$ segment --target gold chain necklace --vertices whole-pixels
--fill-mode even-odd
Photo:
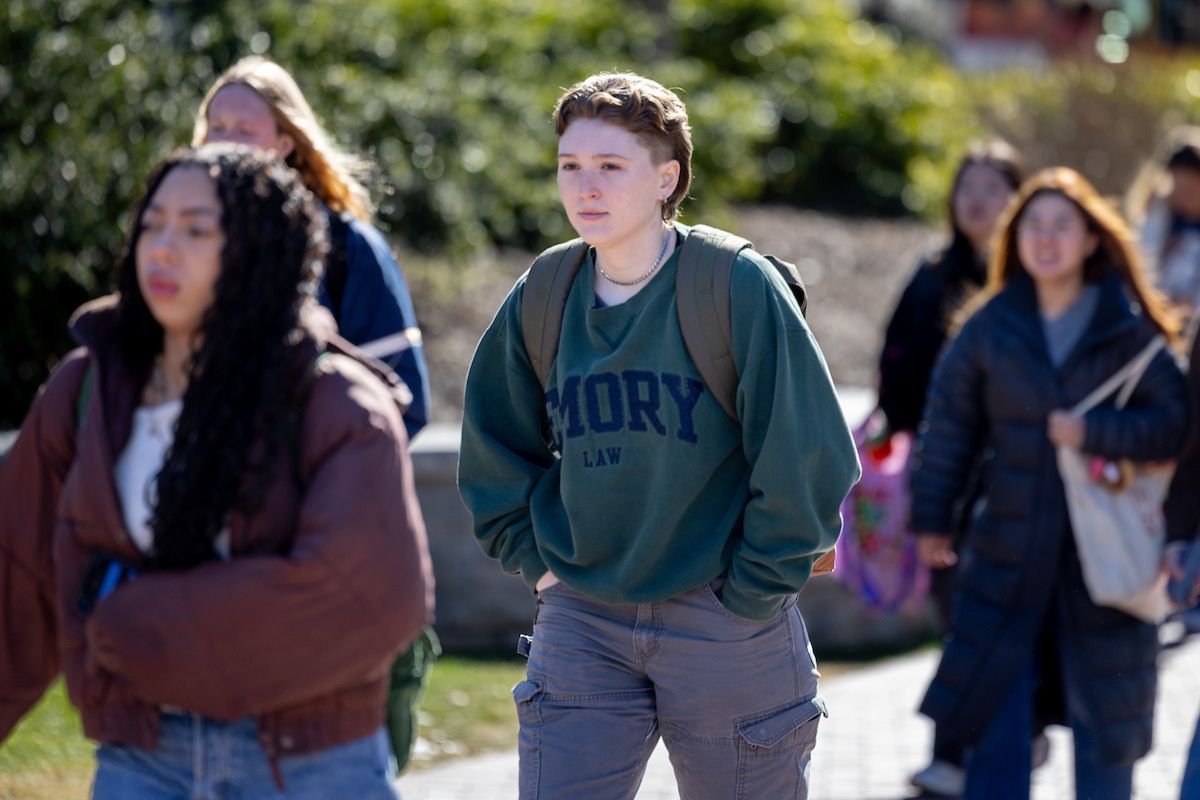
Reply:
[[[673,232],[672,228],[667,226],[660,251],[657,258],[647,271],[635,279],[626,281],[614,279],[600,266],[599,258],[596,259],[596,269],[604,279],[613,284],[624,287],[635,286],[645,281],[655,273],[664,261],[671,236]]]

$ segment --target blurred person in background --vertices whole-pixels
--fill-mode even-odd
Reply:
[[[971,145],[955,172],[947,208],[951,234],[950,242],[937,254],[923,259],[903,292],[887,326],[879,367],[879,408],[886,420],[880,437],[900,430],[916,436],[934,364],[946,341],[954,314],[985,284],[990,245],[997,221],[1025,178],[1024,160],[1008,142],[995,139]],[[947,796],[960,794],[963,781],[963,747],[935,731],[932,762],[911,778],[917,788]],[[948,626],[956,567],[950,566],[931,569],[931,588],[944,630]],[[977,479],[966,487],[954,528],[957,547],[978,492]]]
[[[293,171],[262,150],[219,144],[175,153],[154,170],[133,216],[129,241],[119,267],[116,294],[84,305],[72,318],[71,331],[82,346],[62,360],[33,404],[9,456],[0,468],[0,740],[62,671],[87,736],[98,742],[94,799],[146,800],[233,794],[245,798],[396,798],[382,702],[394,657],[414,640],[431,614],[432,580],[401,415],[407,389],[387,367],[358,360],[314,297],[325,246],[326,215]]]
[[[1159,289],[1190,318],[1200,302],[1200,127],[1185,126],[1172,131],[1163,155],[1143,167],[1127,194],[1126,206],[1128,217],[1137,230],[1140,247],[1148,269]]]
[[[599,74],[577,84],[560,97],[555,109],[559,197],[582,242],[573,276],[561,265],[554,275],[571,275],[556,353],[543,384],[525,341],[527,275],[519,280],[479,343],[467,378],[459,485],[482,547],[506,572],[518,574],[538,597],[526,679],[513,688],[519,722],[520,798],[581,797],[600,800],[632,799],[660,736],[667,746],[682,796],[699,799],[807,798],[809,765],[824,708],[815,660],[796,600],[819,558],[833,548],[841,526],[840,505],[859,473],[854,447],[826,365],[793,294],[770,262],[749,248],[737,252],[728,283],[732,359],[737,367],[736,416],[725,411],[688,354],[677,312],[676,283],[683,253],[704,235],[674,221],[690,183],[692,146],[686,108],[675,93],[638,74]]]
[[[367,161],[339,150],[321,125],[292,75],[279,65],[256,55],[241,59],[217,78],[202,101],[195,124],[193,146],[208,142],[235,142],[274,151],[298,172],[307,187],[324,205],[330,232],[330,249],[318,298],[334,315],[339,334],[368,355],[382,360],[396,372],[412,392],[412,400],[403,417],[410,440],[429,422],[429,385],[421,337],[408,287],[383,235],[371,225],[372,209],[369,194],[359,178],[370,168]],[[389,700],[389,730],[401,772],[407,766],[417,734],[416,712],[432,666],[441,651],[434,629],[428,627],[395,665]]]
[[[983,482],[983,505],[967,531],[949,638],[936,675],[920,707],[945,734],[968,745],[964,798],[1025,798],[1029,795],[1035,703],[1039,683],[1058,681],[1074,737],[1076,797],[1094,800],[1129,800],[1134,762],[1150,749],[1156,684],[1157,626],[1092,601],[1083,579],[1056,458],[1056,446],[1072,446],[1099,458],[1154,462],[1175,458],[1186,434],[1189,414],[1185,382],[1170,351],[1157,353],[1123,410],[1110,399],[1081,417],[1065,412],[1124,366],[1155,336],[1176,337],[1179,327],[1165,299],[1148,284],[1127,224],[1077,172],[1059,167],[1042,171],[1026,182],[1001,220],[987,285],[933,373],[921,439],[912,465],[912,524],[924,562],[936,567],[956,562],[952,544],[955,505],[981,449],[991,447]]]
[[[319,290],[320,303],[331,310],[341,335],[368,355],[382,360],[397,373],[413,393],[413,401],[405,415],[405,425],[411,439],[428,421],[428,380],[421,337],[407,284],[382,234],[371,223],[372,208],[369,194],[359,178],[370,168],[365,160],[340,151],[321,125],[293,77],[278,64],[257,56],[248,56],[224,72],[209,89],[197,114],[192,145],[210,142],[235,142],[274,151],[298,172],[308,189],[323,203],[329,220],[330,246],[327,269]]]

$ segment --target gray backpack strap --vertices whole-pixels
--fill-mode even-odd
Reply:
[[[535,373],[543,389],[547,386],[550,370],[557,354],[565,305],[570,290],[588,247],[580,238],[547,249],[535,259],[527,274],[521,302],[521,315],[524,343]]]
[[[736,396],[738,377],[732,355],[730,306],[730,282],[732,267],[740,250],[751,247],[748,240],[708,226],[698,225],[693,227],[684,241],[677,270],[676,301],[684,343],[693,362],[710,393],[730,418],[737,421]]]

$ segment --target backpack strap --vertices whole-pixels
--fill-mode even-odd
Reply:
[[[732,333],[730,303],[730,286],[733,266],[739,253],[754,246],[749,240],[709,226],[697,225],[692,227],[682,247],[676,281],[676,299],[680,325],[687,351],[709,391],[730,418],[737,421],[736,396],[738,377],[732,355]],[[795,265],[770,255],[763,256],[779,273],[797,301],[802,314],[808,310],[806,289]]]
[[[681,330],[686,348],[704,383],[720,406],[731,419],[738,420],[735,401],[738,378],[732,354],[730,307],[730,287],[732,268],[739,252],[752,246],[748,240],[708,226],[698,225],[692,227],[682,246],[676,277],[676,301]]]
[[[767,254],[761,254],[780,274],[796,299],[802,315],[806,316],[807,310],[807,294],[805,286],[796,265],[780,259],[773,255]]]
[[[566,300],[588,247],[580,238],[547,249],[535,259],[527,274],[521,301],[521,315],[524,343],[535,373],[543,389],[547,386],[550,370],[557,354]]]

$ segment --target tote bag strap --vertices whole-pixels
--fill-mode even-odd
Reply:
[[[1123,367],[1071,409],[1071,413],[1082,416],[1115,392],[1119,391],[1116,403],[1118,408],[1123,408],[1151,362],[1157,354],[1166,344],[1165,338],[1160,335],[1155,337],[1132,359]]]

